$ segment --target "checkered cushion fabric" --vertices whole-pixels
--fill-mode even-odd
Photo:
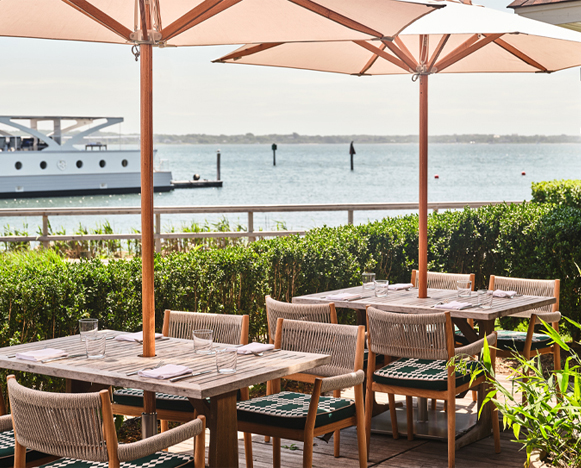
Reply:
[[[163,452],[156,453],[130,462],[124,462],[120,463],[120,468],[169,468],[194,467],[193,458],[187,455]],[[41,465],[41,468],[108,468],[108,463],[92,462],[66,458],[62,458],[47,464]]]
[[[388,385],[434,390],[438,391],[447,389],[447,369],[445,360],[433,360],[409,358],[401,358],[388,364],[375,372],[373,378],[375,382]],[[456,371],[456,387],[469,382],[471,377],[470,372],[464,375]],[[475,369],[478,363],[474,361],[468,361],[468,369]]]
[[[156,407],[160,409],[187,412],[193,412],[194,409],[187,397],[180,396],[157,392],[156,395]],[[132,389],[128,388],[115,391],[113,395],[113,401],[118,404],[137,407],[143,407],[143,391],[138,389]]]
[[[0,432],[0,467],[14,467],[14,430]],[[27,450],[26,459],[29,462],[46,457],[46,454],[30,450]]]
[[[240,402],[237,405],[238,420],[273,426],[280,426],[295,429],[304,429],[311,399],[311,395],[292,392],[282,392],[275,394]],[[320,396],[315,424],[315,428],[348,418],[355,414],[355,402],[349,399]]]
[[[512,350],[523,351],[526,339],[527,332],[521,332],[505,330],[499,330],[497,333],[497,347],[502,350]],[[532,338],[531,349],[535,350],[549,347],[552,340],[548,335],[534,333]]]

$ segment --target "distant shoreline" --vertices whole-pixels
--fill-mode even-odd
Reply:
[[[160,134],[154,135],[154,143],[169,144],[259,144],[270,145],[274,143],[278,145],[299,144],[348,144],[352,141],[358,144],[395,144],[418,143],[418,135],[388,135],[384,136],[376,135],[300,135],[296,133],[290,134],[255,135],[251,133],[237,135],[209,135],[205,134],[171,135]],[[489,144],[522,144],[581,143],[581,136],[565,135],[536,135],[528,136],[520,135],[467,134],[463,135],[436,135],[429,138],[430,143]],[[120,135],[120,143],[135,144],[139,141],[139,135]],[[101,135],[111,138],[116,134],[106,134]],[[98,139],[97,135],[91,139]]]

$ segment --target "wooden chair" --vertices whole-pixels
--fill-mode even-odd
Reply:
[[[559,305],[560,280],[545,280],[502,277],[491,275],[489,285],[489,290],[493,291],[498,289],[506,291],[515,291],[519,294],[553,297],[558,301],[554,304],[512,315],[511,317],[517,317],[529,320],[527,332],[519,332],[503,330],[498,330],[497,356],[510,357],[515,351],[523,356],[528,360],[536,354],[553,354],[555,370],[561,369],[560,348],[556,343],[550,344],[552,340],[548,335],[541,333],[535,333],[535,326],[541,324],[539,318],[552,325],[554,329],[558,332],[561,315],[558,311]]]
[[[427,271],[427,277],[429,288],[440,289],[445,289],[456,290],[457,286],[456,282],[460,280],[471,281],[471,287],[474,292],[475,282],[475,273],[468,274],[446,273]],[[418,270],[412,270],[411,279],[411,284],[416,285],[416,279],[419,272]]]
[[[105,389],[98,393],[70,394],[52,393],[29,389],[18,384],[15,378],[12,374],[8,379],[8,388],[15,433],[15,468],[23,468],[25,464],[25,452],[27,447],[62,458],[44,465],[45,468],[66,466],[71,468],[92,466],[102,468],[119,468],[121,462],[131,462],[131,466],[155,466],[159,468],[166,466],[180,467],[188,465],[191,461],[191,456],[158,451],[164,448],[186,440],[195,437],[195,452],[194,456],[196,468],[204,468],[205,436],[205,420],[203,416],[171,430],[137,442],[118,445],[109,392]]]
[[[284,378],[304,382],[315,383],[312,395],[290,392],[280,392],[280,379],[272,381],[273,394],[238,403],[238,429],[242,431],[271,436],[273,440],[273,467],[280,467],[280,438],[304,441],[303,458],[303,467],[311,467],[313,454],[313,438],[344,428],[356,425],[360,468],[366,467],[367,463],[364,423],[363,380],[364,380],[363,361],[365,330],[363,326],[353,326],[289,320],[278,318],[274,343],[276,348],[298,352],[307,352],[327,354],[331,355],[331,363],[300,373],[287,376]],[[324,393],[354,386],[355,394],[355,401],[343,398],[320,396]],[[253,464],[252,457],[246,452],[246,467],[251,468]]]
[[[192,332],[196,329],[213,329],[213,342],[229,344],[248,344],[249,322],[249,315],[238,315],[199,313],[169,310],[165,310],[162,332],[163,336],[185,339],[192,339]],[[156,410],[158,417],[161,421],[161,432],[168,430],[169,421],[186,422],[195,419],[197,414],[189,399],[185,397],[163,393],[156,393]],[[122,389],[114,392],[112,406],[114,414],[140,417],[143,410],[143,391],[138,389]],[[249,398],[248,387],[240,390],[241,399],[245,400]],[[245,435],[245,443],[251,447],[251,435]]]
[[[455,348],[453,327],[449,311],[430,314],[396,314],[369,307],[367,309],[369,360],[367,372],[366,415],[366,433],[369,454],[369,440],[371,425],[371,407],[375,392],[388,393],[393,435],[395,439],[399,437],[394,395],[406,395],[407,425],[408,440],[413,440],[413,408],[412,397],[442,399],[447,402],[448,440],[448,467],[455,467],[455,396],[459,394],[485,383],[485,375],[480,375],[470,384],[471,374],[463,375],[456,373],[453,366],[446,367],[448,360],[456,355],[472,356],[479,353],[483,346],[484,339],[463,347]],[[490,404],[496,452],[500,452],[500,440],[499,423],[495,406]],[[387,364],[379,370],[375,368],[374,355],[379,353],[385,355]],[[496,344],[496,334],[494,333],[486,339],[490,345]],[[494,349],[491,349],[493,367],[495,359]],[[473,368],[469,361],[468,369]]]

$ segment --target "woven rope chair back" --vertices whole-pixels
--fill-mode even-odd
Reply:
[[[56,456],[100,462],[108,462],[108,457],[104,434],[102,433],[101,400],[99,393],[79,394],[62,394],[45,392],[29,389],[18,384],[15,379],[8,379],[9,397],[15,430],[19,443],[26,447]]]
[[[291,320],[284,320],[283,324],[282,337],[280,348],[289,351],[327,354],[331,356],[331,363],[301,372],[315,375],[327,377],[353,372],[355,368],[355,363],[358,327],[347,325],[328,324]]]
[[[442,289],[457,290],[457,281],[471,281],[471,274],[442,273],[438,272],[432,272],[428,271],[427,275],[427,279],[429,287],[435,289]],[[419,272],[416,270],[414,270],[415,274],[412,273],[412,283],[415,285],[414,279],[418,277]]]
[[[558,302],[559,294],[556,290],[556,280],[526,279],[494,276],[494,290],[515,291],[519,294],[537,296],[556,297]],[[523,313],[513,315],[527,317],[534,313],[545,313],[553,311],[554,305],[550,304],[549,305],[534,309],[529,310]],[[555,311],[558,309],[555,304]]]
[[[192,332],[198,329],[209,329],[213,330],[213,340],[218,343],[233,344],[239,344],[241,337],[243,316],[220,314],[201,313],[178,311],[170,311],[169,326],[168,336],[175,338],[188,339],[193,339]]]
[[[267,317],[269,329],[269,335],[273,340],[276,333],[276,326],[278,318],[302,321],[325,323],[331,323],[331,310],[329,304],[295,304],[277,301],[267,295],[266,300]]]
[[[386,312],[369,306],[367,310],[369,337],[368,345],[371,351],[377,354],[382,354],[393,357],[415,358],[422,359],[448,359],[446,339],[446,317],[444,313],[426,314],[401,314]]]

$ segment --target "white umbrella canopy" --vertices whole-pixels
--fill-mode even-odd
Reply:
[[[287,43],[264,45],[246,45],[221,58],[217,62],[285,67],[357,75],[412,74],[420,78],[420,135],[419,256],[419,298],[427,298],[427,199],[428,75],[436,73],[547,73],[581,65],[581,34],[576,32],[496,10],[460,3],[442,2],[446,7],[420,19],[408,27],[392,41],[379,39],[347,42]]]
[[[156,0],[151,2],[152,25],[148,29],[155,31],[153,38],[156,45],[181,46],[234,44],[265,42],[347,40],[367,39],[374,37],[392,37],[415,20],[441,6],[438,2],[410,0],[228,0]],[[1,0],[0,5],[0,36],[120,43],[130,43],[141,39],[139,0]]]
[[[143,334],[143,357],[155,357],[154,256],[153,193],[152,47],[256,43],[280,41],[361,40],[392,37],[415,20],[443,6],[440,2],[428,0],[206,0],[0,0],[0,36],[83,41],[138,45],[140,50],[141,102],[141,201]]]

